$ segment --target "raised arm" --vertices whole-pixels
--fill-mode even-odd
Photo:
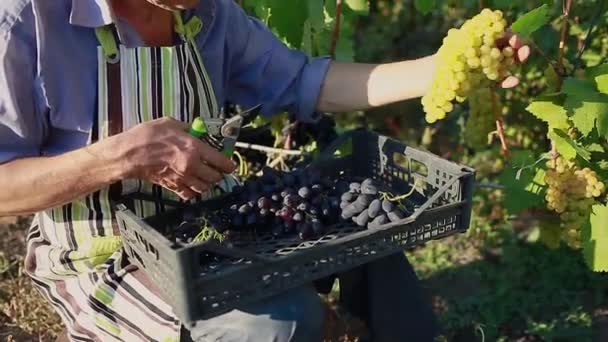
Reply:
[[[435,56],[429,56],[420,59],[384,64],[341,63],[333,62],[328,71],[317,104],[317,110],[321,112],[344,112],[371,108],[409,99],[423,96],[430,87],[435,67]]]

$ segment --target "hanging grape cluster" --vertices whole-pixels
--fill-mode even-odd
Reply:
[[[572,161],[559,157],[547,163],[548,169],[545,180],[548,186],[546,194],[547,207],[560,215],[562,239],[571,247],[576,248],[580,248],[581,242],[580,236],[581,228],[589,217],[591,212],[591,208],[595,203],[597,198],[601,196],[605,190],[605,185],[599,179],[597,174],[589,168],[581,169]]]
[[[464,136],[466,144],[470,147],[476,149],[480,149],[488,145],[488,135],[495,130],[495,117],[493,108],[494,104],[499,110],[503,109],[499,99],[495,97],[493,105],[492,92],[491,88],[481,88],[471,93],[469,100],[469,116],[465,125]]]
[[[447,114],[454,109],[454,101],[462,102],[469,96],[472,90],[486,86],[482,83],[501,79],[507,76],[509,68],[515,64],[514,49],[506,45],[502,50],[497,47],[496,41],[503,36],[507,24],[501,11],[484,9],[481,13],[466,21],[460,29],[450,29],[437,54],[437,61],[438,65],[430,92],[422,98],[422,103],[426,116],[427,122],[432,123],[445,118]]]

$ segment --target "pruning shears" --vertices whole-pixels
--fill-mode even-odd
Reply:
[[[259,104],[244,111],[238,113],[229,118],[208,118],[196,117],[190,127],[190,134],[198,138],[202,138],[208,143],[215,148],[222,151],[225,156],[230,157],[233,155],[236,144],[242,128],[254,120],[258,116],[262,106]]]

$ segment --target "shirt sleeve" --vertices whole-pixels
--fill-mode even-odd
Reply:
[[[247,15],[235,2],[229,0],[227,6],[228,24],[226,41],[230,66],[226,98],[231,102],[247,106],[262,104],[262,115],[271,115],[284,111],[288,112],[302,122],[313,122],[318,120],[320,116],[315,109],[325,77],[331,61],[329,57],[310,58],[301,51],[290,49],[285,45],[260,21]]]
[[[36,67],[36,49],[33,20],[31,9],[24,8],[18,13],[10,13],[8,9],[0,9],[0,164],[14,159],[26,157],[39,156],[43,138],[43,124],[36,105],[35,83]]]

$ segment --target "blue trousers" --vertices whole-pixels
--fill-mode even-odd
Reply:
[[[372,341],[383,342],[398,342],[413,341],[420,342],[433,341],[440,331],[428,297],[424,292],[411,266],[403,254],[399,253],[373,262],[340,275],[340,301],[351,313],[365,321],[369,327]],[[292,290],[276,296],[207,320],[197,322],[196,327],[190,331],[192,341],[199,342],[217,341],[228,342],[309,342],[322,341],[324,317],[324,309],[314,286],[310,285]]]

